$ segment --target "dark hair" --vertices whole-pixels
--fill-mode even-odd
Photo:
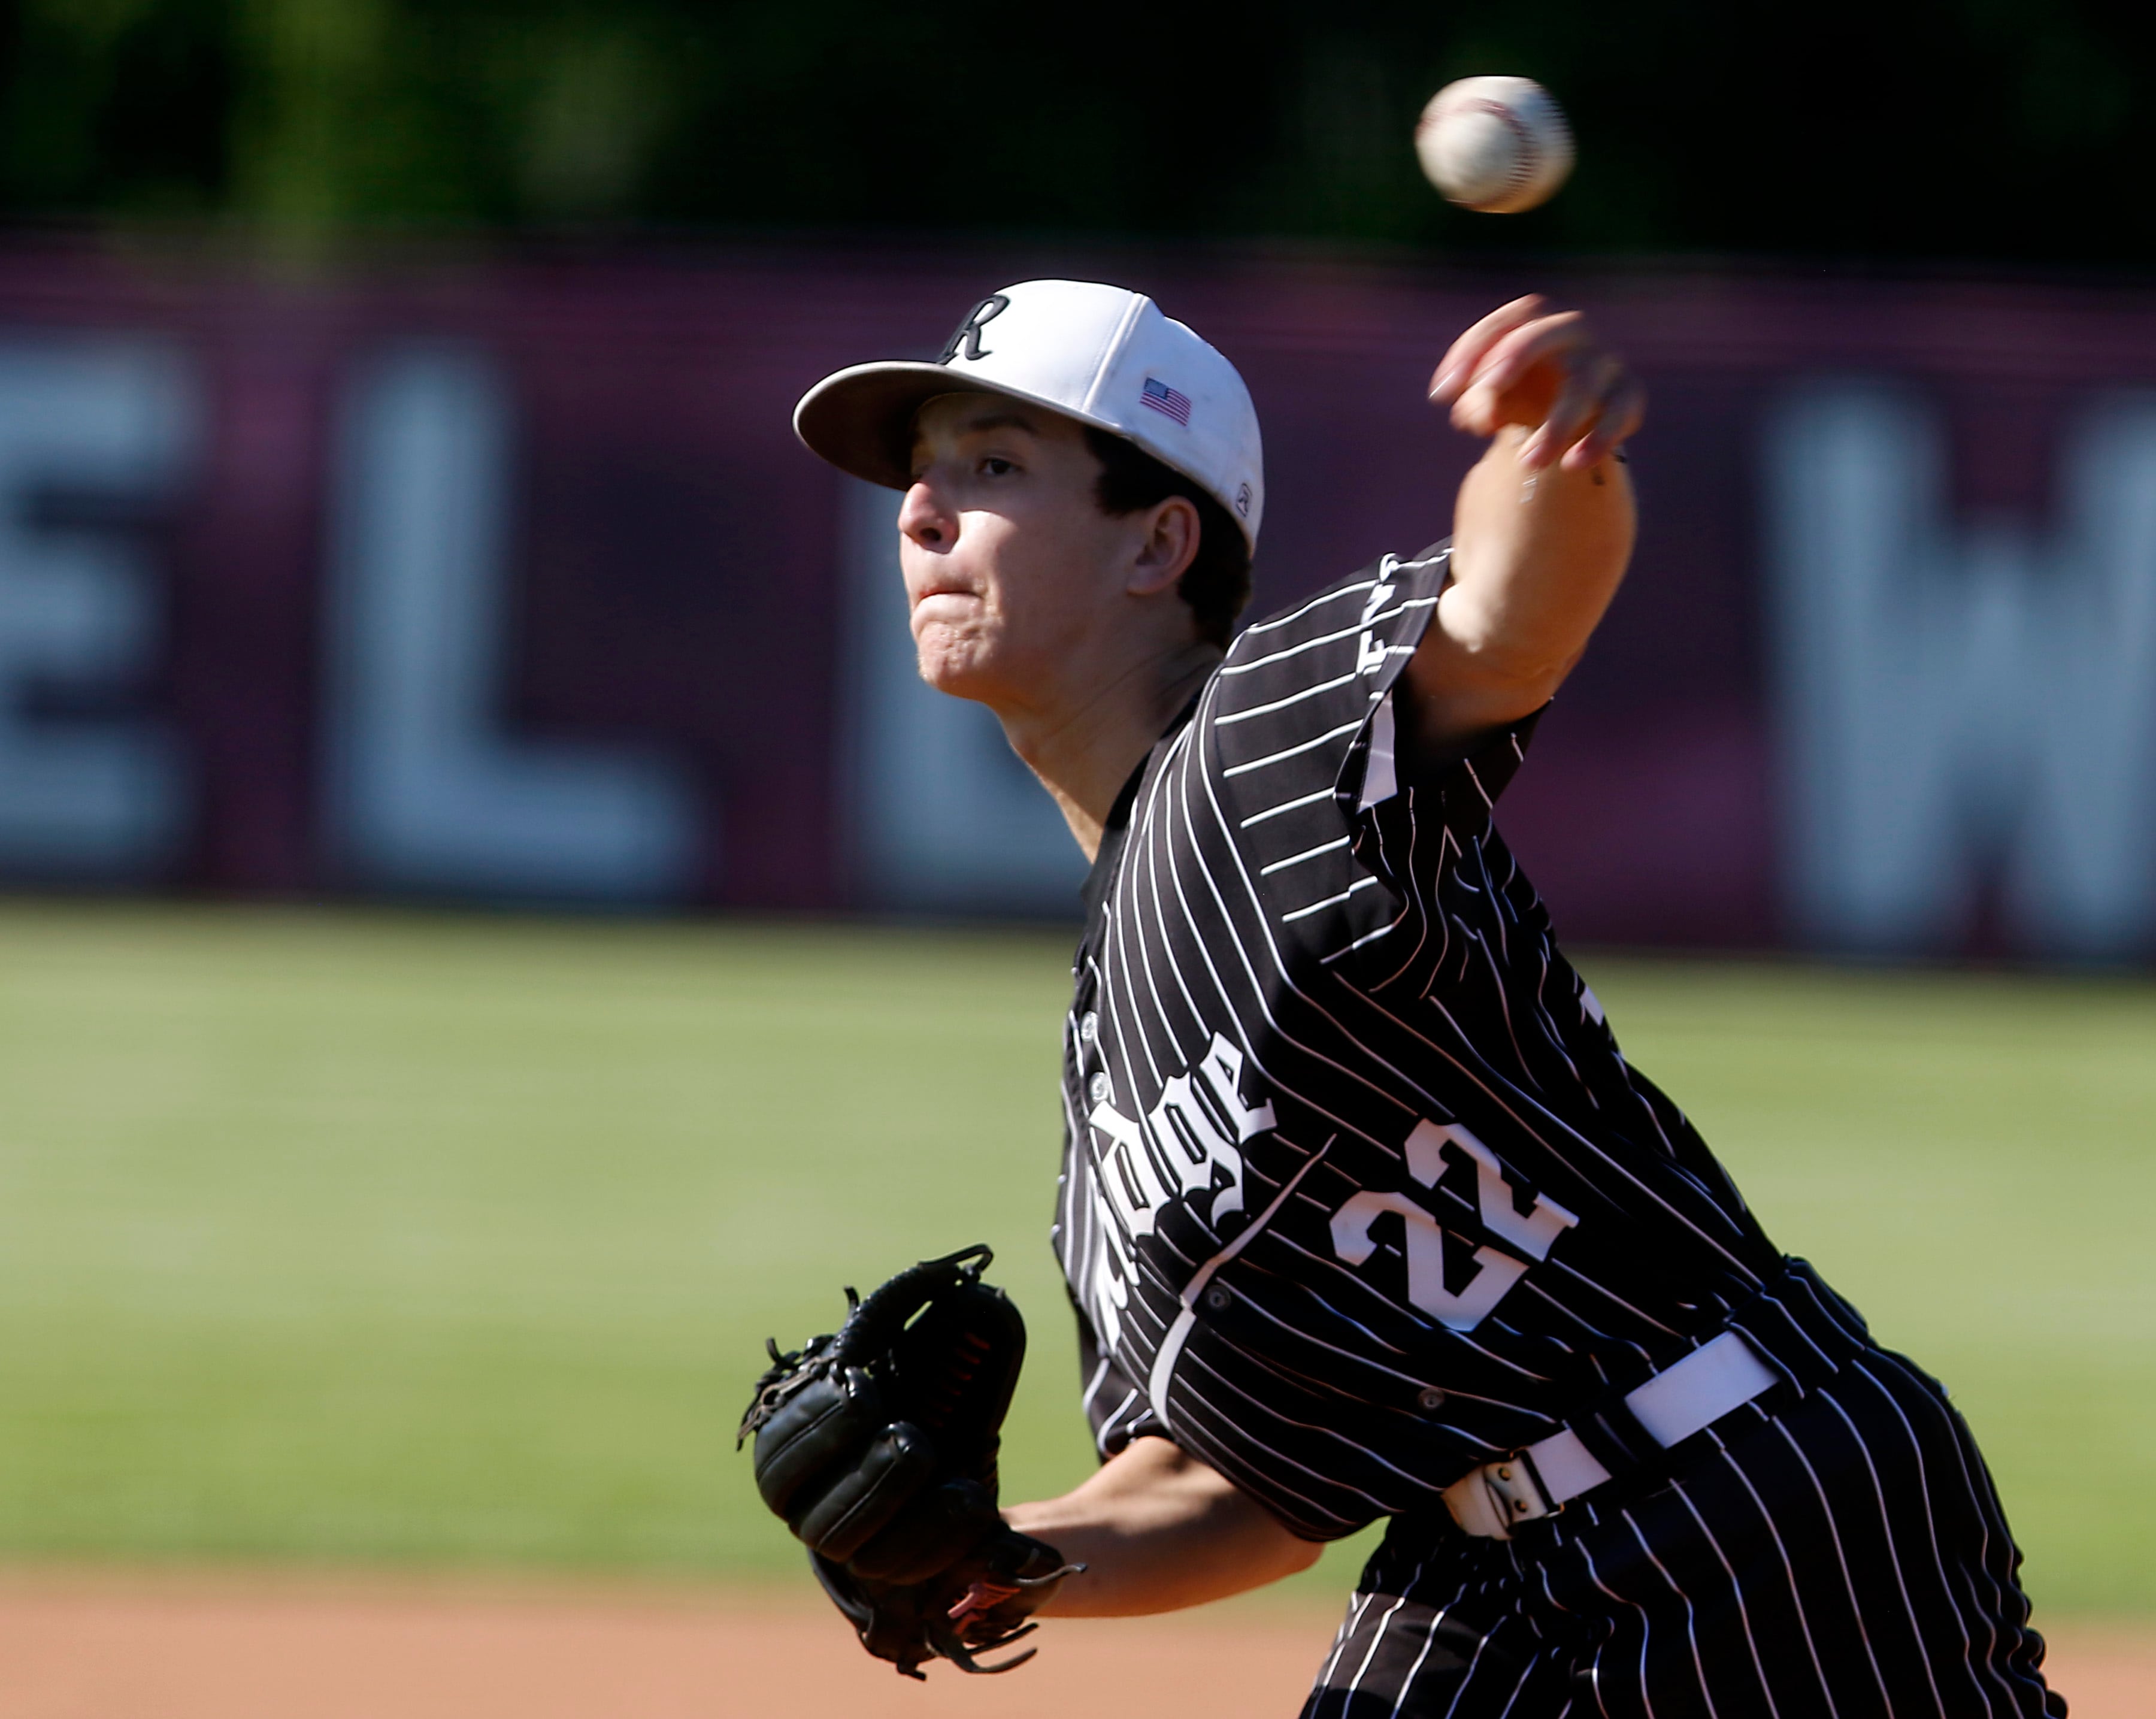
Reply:
[[[1192,608],[1201,638],[1225,649],[1229,643],[1234,622],[1249,601],[1251,589],[1251,557],[1246,537],[1224,506],[1192,479],[1178,473],[1124,438],[1088,425],[1082,426],[1088,446],[1101,465],[1096,495],[1103,511],[1114,517],[1132,514],[1176,495],[1192,501],[1199,516],[1199,539],[1195,556],[1178,582],[1178,595]]]

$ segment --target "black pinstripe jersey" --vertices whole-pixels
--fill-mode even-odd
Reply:
[[[1127,787],[1090,880],[1065,1053],[1066,1142],[1055,1241],[1080,1312],[1086,1409],[1104,1455],[1142,1434],[1165,1434],[1233,1478],[1305,1537],[1336,1537],[1379,1516],[1422,1509],[1467,1468],[1545,1436],[1592,1397],[1644,1379],[1781,1264],[1725,1174],[1674,1106],[1626,1064],[1594,997],[1557,949],[1543,905],[1491,825],[1491,806],[1522,757],[1532,718],[1446,767],[1419,771],[1394,746],[1393,685],[1432,615],[1448,559],[1443,546],[1409,562],[1393,557],[1241,634],[1192,707]]]

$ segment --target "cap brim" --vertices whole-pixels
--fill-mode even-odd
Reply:
[[[886,361],[848,367],[823,379],[804,395],[795,408],[793,427],[808,449],[844,472],[886,487],[904,491],[911,484],[911,425],[924,403],[943,394],[974,393],[1013,398],[1113,433],[1115,426],[1024,391],[972,379],[940,364],[906,361]]]

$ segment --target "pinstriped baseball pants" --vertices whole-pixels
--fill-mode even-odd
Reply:
[[[1646,1486],[1615,1483],[1499,1542],[1398,1518],[1369,1565],[1302,1714],[1304,1719],[1902,1719],[2065,1715],[2066,1704],[2042,1681],[2042,1648],[2016,1578],[2020,1557],[1969,1431],[1938,1383],[1903,1357],[1871,1344],[1859,1317],[1799,1261],[1767,1297],[1731,1321],[1793,1380],[1691,1440],[1673,1474]]]

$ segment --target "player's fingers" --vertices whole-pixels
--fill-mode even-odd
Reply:
[[[1566,451],[1563,462],[1564,470],[1585,470],[1608,456],[1638,430],[1644,419],[1646,396],[1644,386],[1627,373],[1620,377],[1603,406],[1599,417],[1591,432]]]
[[[1567,352],[1585,349],[1589,342],[1584,319],[1578,312],[1567,311],[1543,316],[1509,331],[1488,350],[1477,368],[1472,382],[1501,393],[1514,385],[1529,371]]]
[[[1592,352],[1568,372],[1542,423],[1535,427],[1522,447],[1518,457],[1531,470],[1548,466],[1563,454],[1594,425],[1623,373],[1621,364],[1609,353]]]
[[[1451,418],[1455,427],[1471,434],[1489,435],[1504,423],[1538,423],[1577,361],[1570,357],[1588,344],[1584,329],[1575,313],[1563,313],[1521,326],[1505,336],[1486,355],[1454,404]],[[1536,385],[1524,393],[1514,393],[1531,379]],[[1537,377],[1536,372],[1543,366],[1555,367],[1550,373]]]
[[[1451,344],[1433,375],[1429,391],[1430,399],[1442,404],[1455,398],[1491,348],[1507,335],[1538,316],[1545,301],[1539,295],[1527,295],[1499,307],[1476,322]]]
[[[1490,349],[1509,333],[1543,315],[1546,301],[1540,295],[1528,294],[1508,302],[1491,311],[1460,334],[1449,348],[1433,379],[1433,386],[1447,378],[1464,379]]]

